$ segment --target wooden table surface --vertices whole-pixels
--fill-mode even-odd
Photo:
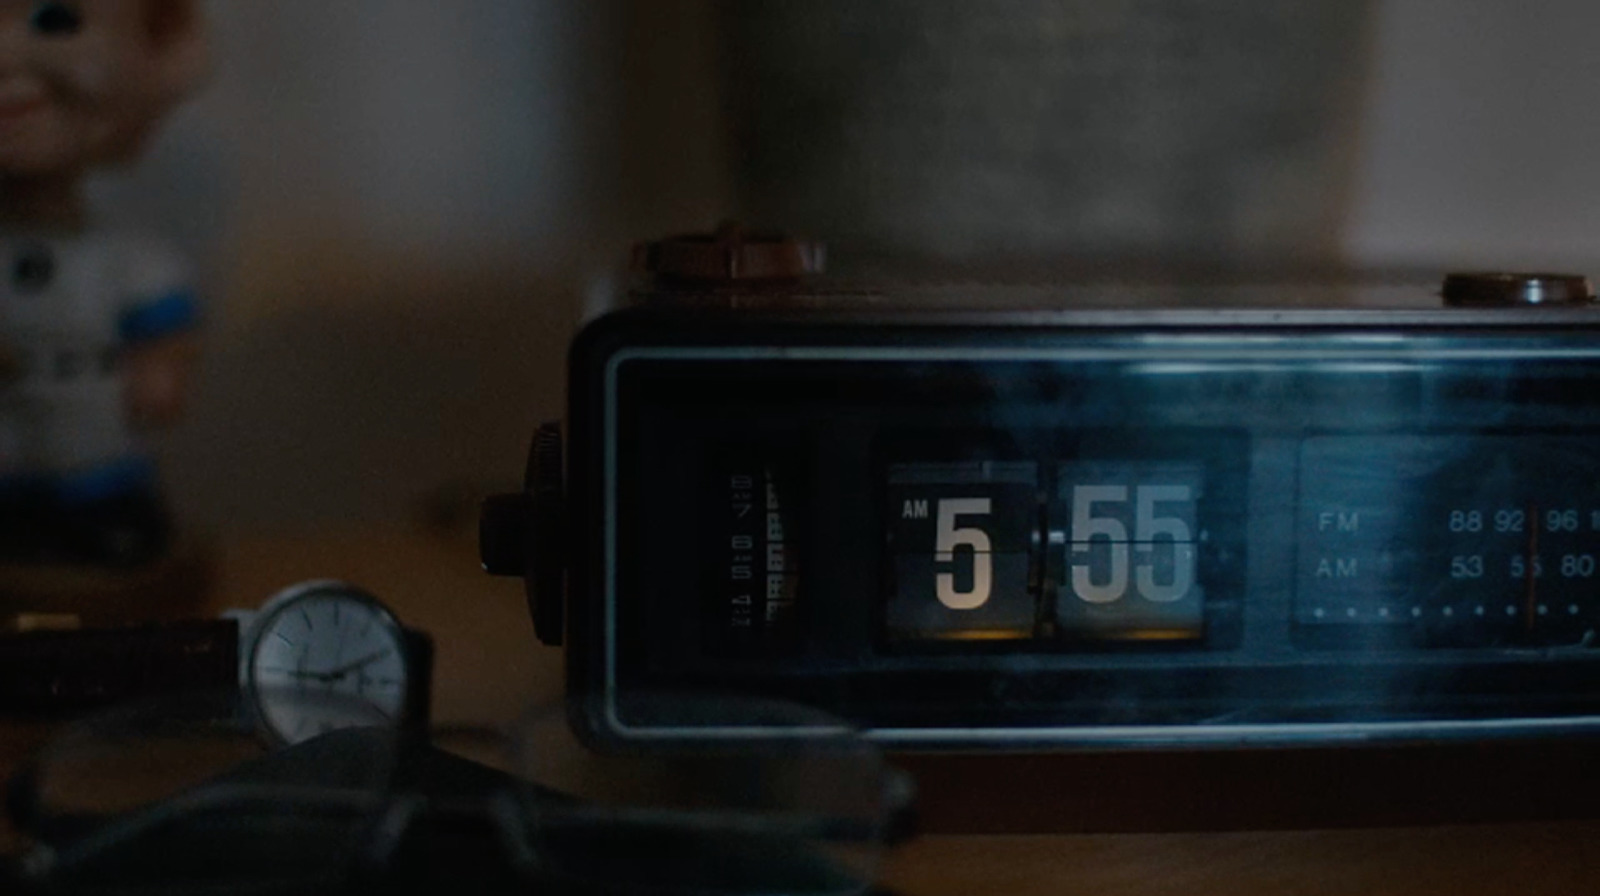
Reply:
[[[1579,820],[1324,829],[1011,835],[923,834],[893,851],[882,871],[886,884],[907,894],[1269,894],[1574,894],[1600,891],[1600,820]],[[480,572],[471,538],[418,533],[361,531],[236,539],[218,547],[218,579],[210,603],[212,609],[255,606],[281,587],[309,578],[345,578],[383,597],[407,624],[431,632],[436,644],[433,716],[436,723],[494,724],[508,722],[532,704],[557,698],[562,688],[561,651],[537,644],[518,581],[489,578]],[[8,772],[52,732],[49,724],[0,722],[0,772]],[[997,814],[980,778],[955,795],[991,824]],[[946,790],[940,824],[961,826]],[[1029,805],[1025,814],[1032,820],[1050,816],[1050,806]],[[1065,828],[1094,829],[1093,819],[1063,819]],[[0,831],[0,848],[16,848],[16,835]],[[1038,800],[1052,799],[1042,788]]]

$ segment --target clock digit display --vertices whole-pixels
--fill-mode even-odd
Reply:
[[[992,514],[993,500],[989,498],[954,498],[937,500],[937,527],[934,561],[940,565],[954,565],[956,549],[963,547],[970,548],[972,569],[970,588],[958,589],[954,571],[941,571],[936,574],[936,596],[940,603],[953,610],[970,610],[979,608],[989,601],[993,588],[992,542],[985,529],[979,526],[957,527],[956,521],[959,516],[988,517]]]
[[[1051,540],[1062,545],[1062,580],[1055,605],[1058,628],[1067,637],[1167,640],[1198,638],[1203,634],[1203,595],[1197,577],[1199,542],[1207,536],[1197,525],[1197,505],[1203,493],[1203,469],[1197,465],[1126,462],[1061,463],[1056,474],[1057,499],[1052,505],[1050,519],[1064,521]]]
[[[1072,509],[1069,548],[1072,592],[1080,600],[1093,604],[1106,604],[1121,600],[1126,590],[1129,579],[1129,542],[1127,526],[1114,514],[1097,515],[1097,505],[1119,506],[1127,502],[1127,487],[1118,485],[1080,485],[1072,487]]]
[[[888,509],[894,585],[885,611],[891,637],[906,639],[989,639],[1028,638],[1034,634],[1036,603],[1030,590],[1032,550],[1039,514],[1037,465],[1031,463],[974,461],[970,462],[897,464],[889,467]]]
[[[1042,479],[1038,463],[980,461],[891,464],[888,469],[888,519],[892,580],[885,613],[890,640],[1027,640],[1033,642],[1198,640],[1205,634],[1205,605],[1200,568],[1203,545],[1210,536],[1198,519],[1205,488],[1205,464],[1162,461],[1083,461],[1054,464],[1051,480]]]

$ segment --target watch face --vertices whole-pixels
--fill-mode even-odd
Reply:
[[[397,725],[406,706],[409,673],[402,630],[393,616],[371,596],[343,583],[319,582],[295,587],[269,600],[258,619],[246,655],[245,683],[261,719],[272,736],[291,744],[342,727]]]

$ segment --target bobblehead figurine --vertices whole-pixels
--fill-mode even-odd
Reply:
[[[165,556],[172,530],[151,462],[141,447],[141,433],[178,417],[195,346],[197,307],[179,259],[144,237],[100,230],[87,220],[83,183],[93,169],[133,159],[161,117],[199,81],[208,65],[201,13],[197,0],[0,0],[0,279],[0,565],[132,569]]]

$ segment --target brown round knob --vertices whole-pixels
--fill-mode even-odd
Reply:
[[[1493,272],[1451,273],[1445,278],[1441,294],[1446,304],[1453,306],[1481,307],[1488,306],[1533,306],[1589,304],[1595,302],[1595,291],[1589,280],[1582,275],[1537,273]]]
[[[665,279],[727,283],[772,280],[786,280],[821,273],[825,264],[824,244],[780,233],[751,231],[735,224],[725,224],[712,234],[680,235],[653,242],[637,244],[633,252],[633,268]]]

